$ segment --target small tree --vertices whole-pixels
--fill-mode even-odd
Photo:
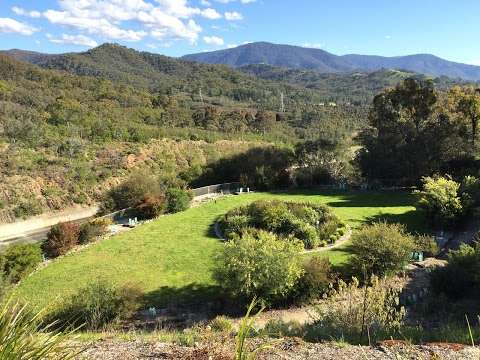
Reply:
[[[399,224],[390,224],[382,222],[366,226],[354,233],[351,246],[354,253],[352,260],[353,267],[360,276],[366,272],[368,276],[372,274],[383,275],[402,269],[409,259],[411,252],[416,248],[414,237],[406,233],[404,227]]]
[[[140,204],[136,206],[136,210],[140,218],[145,219],[152,219],[157,217],[164,213],[166,209],[167,204],[164,196],[159,194],[157,195],[145,195]]]
[[[38,264],[42,261],[41,250],[37,244],[14,244],[6,248],[0,255],[3,260],[0,259],[0,273],[3,272],[5,277],[11,282],[15,283],[19,281],[34,270]]]
[[[429,177],[423,177],[423,189],[417,193],[419,197],[418,203],[418,207],[425,210],[428,216],[434,225],[452,225],[456,223],[463,213],[462,202],[459,193],[460,184],[447,177],[439,177],[435,178]]]
[[[233,296],[242,298],[246,300],[256,296],[267,301],[273,301],[282,299],[291,291],[303,272],[298,253],[304,248],[300,241],[286,241],[280,240],[273,234],[263,231],[257,232],[247,232],[237,240],[227,242],[221,254],[217,260],[217,265],[215,269],[215,277],[224,289]]]
[[[335,276],[332,265],[327,257],[317,255],[310,258],[303,265],[304,272],[298,284],[298,295],[302,301],[308,301],[318,299],[328,291],[331,283],[335,282]]]
[[[55,258],[62,255],[66,254],[70,250],[76,245],[78,244],[79,231],[80,229],[79,225],[71,222],[66,222],[64,223],[60,223],[52,227],[47,235],[47,239],[42,243],[41,247],[46,256],[50,258]]]
[[[183,211],[188,208],[193,197],[192,192],[178,188],[171,188],[166,191],[167,207],[167,211],[170,213],[175,213]]]

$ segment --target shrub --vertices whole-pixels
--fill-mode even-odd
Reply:
[[[102,329],[113,322],[131,317],[138,308],[142,292],[138,286],[128,284],[121,287],[117,288],[103,281],[97,281],[80,290],[70,298],[65,300],[60,306],[47,316],[47,319],[57,321],[60,327],[65,328],[71,327],[76,328],[80,326],[86,330],[97,330]]]
[[[342,226],[342,223],[336,218],[332,218],[327,220],[319,225],[319,231],[318,229],[320,239],[325,240],[330,240],[331,236],[335,234],[337,232],[338,228]]]
[[[466,176],[463,180],[460,187],[460,192],[462,200],[462,203],[466,212],[472,213],[476,216],[475,211],[480,205],[480,179],[472,176]]]
[[[316,320],[308,329],[307,339],[317,341],[321,340],[342,339],[353,342],[367,342],[368,339],[377,340],[381,337],[386,339],[400,329],[405,315],[405,309],[399,306],[400,289],[392,288],[377,278],[373,276],[365,287],[360,286],[359,282],[355,277],[349,285],[340,280],[337,289],[332,290],[325,302],[316,307]]]
[[[193,194],[189,191],[183,189],[177,188],[171,188],[166,191],[167,207],[167,211],[170,213],[175,213],[183,211],[189,208],[191,200],[193,199]]]
[[[107,233],[110,222],[108,219],[98,218],[100,219],[95,219],[83,224],[80,226],[78,240],[79,244],[86,244],[91,242],[100,237],[105,235]]]
[[[459,193],[460,184],[448,178],[442,177],[435,178],[427,177],[423,177],[423,189],[417,193],[419,198],[417,206],[425,210],[427,215],[434,225],[444,225],[449,226],[455,224],[463,214],[462,202]]]
[[[439,248],[436,242],[433,237],[425,235],[417,235],[419,236],[415,236],[414,243],[415,241],[415,250],[424,252],[424,255],[428,257],[433,257],[437,255],[438,254]]]
[[[224,316],[218,316],[210,322],[210,326],[213,331],[220,332],[231,332],[233,329],[233,324],[231,320]]]
[[[41,248],[45,255],[50,258],[55,258],[65,254],[75,246],[78,244],[79,229],[80,231],[79,225],[71,222],[65,222],[53,226],[50,230],[47,235],[47,239],[42,243]]]
[[[304,272],[297,286],[298,297],[303,301],[308,301],[320,298],[323,295],[329,291],[330,284],[334,282],[335,278],[331,263],[327,258],[319,256],[314,256],[303,264],[303,268]]]
[[[220,224],[223,231],[227,238],[233,238],[234,235],[240,235],[250,228],[270,231],[283,238],[288,239],[295,237],[303,242],[305,248],[310,249],[317,247],[322,243],[328,241],[331,235],[335,234],[337,230],[342,224],[327,206],[304,203],[300,203],[277,201],[268,201],[261,200],[252,203],[248,205],[231,210],[221,219]]]
[[[436,268],[431,274],[431,284],[434,291],[438,294],[442,293],[453,299],[457,299],[466,295],[470,295],[476,291],[480,282],[480,245],[477,243],[473,246],[462,244],[458,250],[449,252],[448,257],[448,264],[444,267]]]
[[[155,218],[159,216],[165,212],[167,206],[165,198],[163,195],[149,195],[144,196],[140,203],[135,208],[136,212],[141,219],[150,219]]]
[[[237,240],[227,242],[218,258],[214,273],[215,277],[224,289],[235,298],[246,300],[257,296],[266,301],[272,301],[284,299],[294,286],[302,274],[302,268],[300,263],[299,254],[303,245],[298,241],[281,241],[273,234],[263,231],[254,232],[247,232]]]
[[[11,286],[11,284],[8,280],[6,276],[3,271],[0,271],[0,302],[1,304],[4,299],[4,298],[9,291]],[[0,269],[2,265],[2,260],[0,257]]]
[[[296,226],[294,227],[293,234],[294,237],[302,241],[304,245],[304,248],[308,249],[312,249],[319,246],[320,240],[317,231],[314,226],[304,222],[298,220],[294,222]]]
[[[30,198],[26,199],[22,199],[14,210],[14,213],[15,217],[20,218],[24,218],[41,214],[43,211],[42,207],[38,200],[35,198]]]
[[[412,251],[415,249],[414,237],[406,233],[404,227],[398,224],[390,224],[381,222],[365,226],[353,234],[351,247],[354,254],[352,261],[353,268],[361,275],[365,271],[368,275],[372,274],[383,275],[402,269],[409,259]]]
[[[104,206],[112,208],[111,210],[117,210],[137,206],[147,194],[155,194],[160,193],[160,185],[159,181],[156,177],[143,173],[137,173],[132,175],[122,183],[110,191],[105,201],[110,204]]]
[[[15,283],[19,281],[32,272],[42,260],[41,248],[36,244],[15,244],[7,247],[0,255],[3,259],[0,263],[0,270],[10,282]]]
[[[242,235],[244,231],[248,229],[250,225],[251,221],[250,217],[247,215],[232,215],[228,217],[228,221],[225,217],[220,220],[220,226],[222,229],[224,236],[228,239],[232,239],[236,235]]]

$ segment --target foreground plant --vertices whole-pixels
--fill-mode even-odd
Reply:
[[[356,277],[348,284],[340,280],[337,287],[333,289],[324,303],[316,307],[316,318],[314,323],[310,326],[309,335],[313,340],[334,339],[340,338],[355,342],[369,343],[373,340],[388,338],[400,331],[406,313],[404,308],[400,305],[399,296],[402,289],[393,287],[373,275],[369,282],[362,287]]]
[[[247,340],[255,330],[254,325],[257,318],[263,311],[265,308],[263,305],[260,309],[255,315],[251,316],[253,309],[258,305],[258,301],[254,298],[250,304],[244,317],[240,325],[239,330],[236,336],[236,343],[235,360],[252,360],[256,359],[258,354],[262,351],[273,347],[273,342],[268,342],[250,351]]]
[[[7,301],[0,309],[0,360],[14,360],[73,359],[83,351],[69,344],[68,338],[73,334],[58,332],[53,330],[55,324],[42,325],[40,321],[41,312],[33,313],[28,309],[27,305],[23,305]]]

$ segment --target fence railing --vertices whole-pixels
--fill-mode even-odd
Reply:
[[[191,189],[191,190],[194,194],[195,197],[210,194],[214,194],[219,193],[228,194],[232,193],[237,192],[239,191],[241,187],[241,183],[237,182],[233,182],[231,183],[227,183],[211,185],[198,188]]]

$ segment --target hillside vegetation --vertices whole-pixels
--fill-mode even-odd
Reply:
[[[314,90],[320,93],[322,97],[337,104],[349,104],[358,106],[370,104],[374,96],[384,90],[395,86],[407,78],[426,79],[425,75],[419,74],[412,72],[397,70],[388,70],[384,69],[371,72],[364,72],[358,71],[346,73],[322,73],[312,70],[308,70],[278,67],[264,64],[254,64],[240,67],[239,70],[266,80],[281,81]],[[462,83],[460,80],[455,80],[445,77],[433,78],[436,88],[444,90],[451,86]]]

